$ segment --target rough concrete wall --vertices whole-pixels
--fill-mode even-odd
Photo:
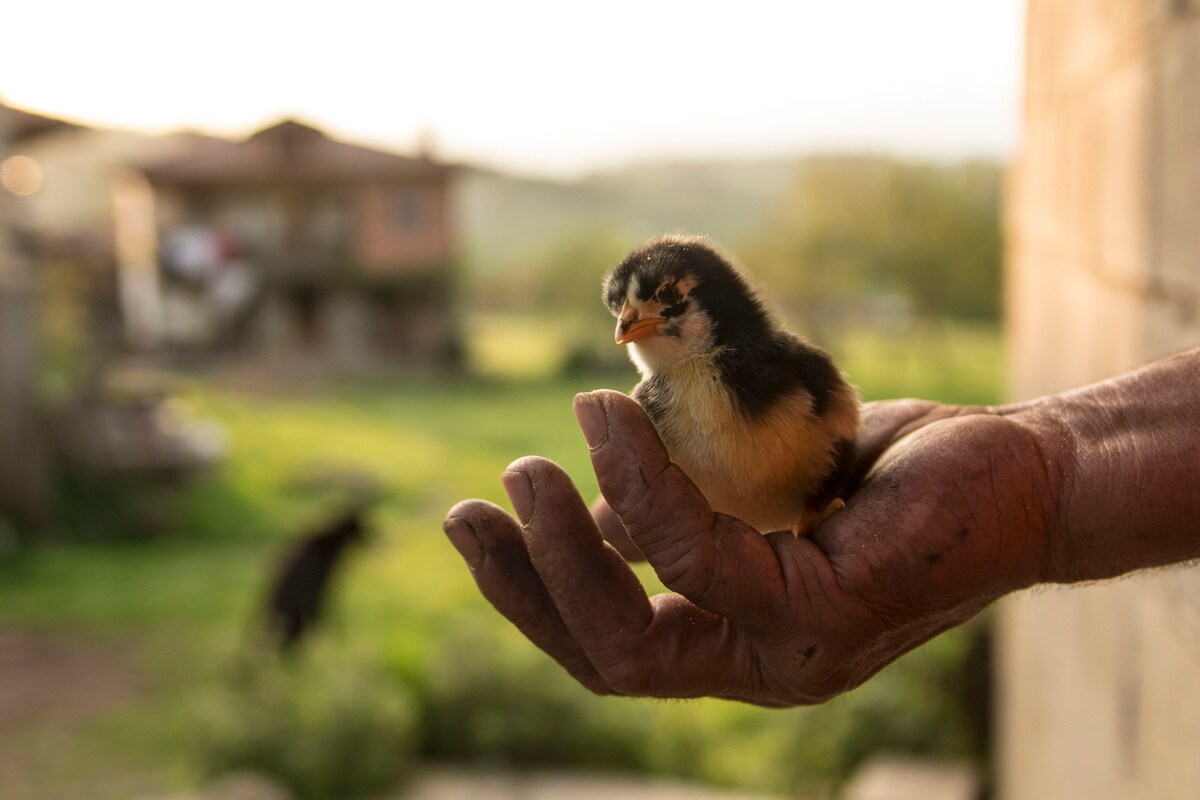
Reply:
[[[1007,208],[1010,395],[1020,399],[1082,385],[1200,342],[1200,0],[1029,0],[1024,142],[1010,178]],[[1011,800],[1054,798],[1200,798],[1200,570],[1192,567],[1083,588],[1036,590],[1006,601],[1000,616],[999,779],[1001,797]]]

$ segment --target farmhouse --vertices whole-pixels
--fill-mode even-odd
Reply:
[[[453,247],[448,194],[451,168],[427,156],[405,157],[333,140],[315,128],[288,119],[239,141],[202,140],[184,154],[139,166],[152,197],[161,337],[171,345],[256,344],[274,352],[351,364],[393,359],[438,361],[451,352],[455,334],[452,310]],[[144,209],[135,180],[126,208]],[[118,190],[117,216],[121,228],[122,206]]]

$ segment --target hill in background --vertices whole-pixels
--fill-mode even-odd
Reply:
[[[651,162],[594,174],[571,182],[526,178],[478,168],[464,168],[458,180],[456,211],[462,239],[464,264],[468,277],[487,277],[542,258],[547,250],[568,241],[605,236],[625,239],[625,251],[651,235],[674,231],[707,234],[731,247],[760,231],[767,216],[788,191],[801,158],[753,161]]]

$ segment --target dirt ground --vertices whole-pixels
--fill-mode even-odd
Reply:
[[[0,782],[5,800],[40,800],[47,797],[94,797],[97,776],[77,751],[88,723],[137,699],[147,687],[135,653],[125,644],[89,636],[69,636],[16,628],[0,629]],[[141,791],[136,775],[103,776],[106,784],[111,780],[121,784],[122,790]]]
[[[136,659],[117,645],[88,638],[67,637],[20,629],[0,629],[0,717],[6,729],[46,725],[73,725],[124,704],[137,695],[143,683],[136,667]]]

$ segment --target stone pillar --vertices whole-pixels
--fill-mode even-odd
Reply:
[[[126,344],[139,351],[153,351],[161,345],[164,337],[164,313],[158,261],[158,245],[154,191],[144,176],[131,169],[120,173],[114,178],[112,188],[115,256],[117,263],[117,283]]]
[[[1024,142],[1009,181],[1006,214],[1010,396],[1019,400],[1080,385],[1200,343],[1200,0],[1113,0],[1109,2],[1028,1]],[[1005,601],[999,618],[998,795],[1006,800],[1069,798],[1109,800],[1200,797],[1200,572],[1193,566],[1082,588],[1041,588]]]
[[[327,350],[334,366],[352,371],[371,365],[373,357],[370,326],[372,309],[366,291],[339,287],[330,292],[326,301],[325,316],[327,335]]]

